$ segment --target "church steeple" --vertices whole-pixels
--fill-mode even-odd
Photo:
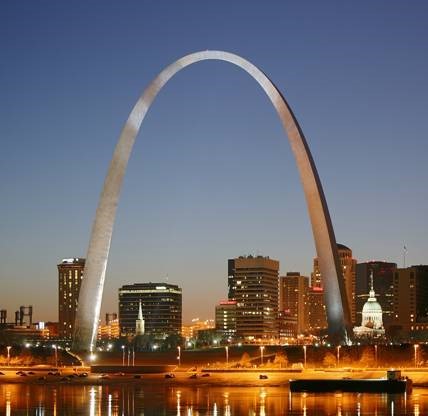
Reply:
[[[139,307],[138,320],[143,320],[142,309],[141,299],[139,302]]]
[[[136,336],[140,335],[144,335],[145,329],[145,324],[142,312],[142,309],[141,298],[139,302],[139,307],[138,316],[136,322],[136,329],[135,334]]]

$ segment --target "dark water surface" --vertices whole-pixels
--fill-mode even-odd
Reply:
[[[144,386],[122,384],[118,385],[91,386],[2,384],[0,388],[0,415],[97,415],[116,416],[129,415],[178,415],[182,416],[205,415],[246,415],[250,416],[281,415],[397,415],[413,415],[417,416],[428,415],[428,389],[416,388],[411,395],[404,395],[336,393],[314,394],[296,393],[290,394],[287,387],[173,387],[160,385]]]

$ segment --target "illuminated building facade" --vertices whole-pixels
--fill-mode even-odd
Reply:
[[[197,337],[198,331],[203,330],[211,329],[215,328],[215,321],[212,319],[201,320],[200,318],[194,318],[191,320],[191,324],[188,324],[182,325],[182,331],[181,335],[187,340],[189,340]]]
[[[286,328],[288,333],[291,324],[295,323],[295,333],[296,335],[304,333],[307,328],[307,312],[306,308],[309,285],[309,278],[301,275],[297,272],[288,272],[285,276],[281,276],[279,281],[280,295],[279,306],[280,320],[284,320],[284,326],[280,322],[280,327]]]
[[[121,335],[126,336],[135,336],[136,332],[137,320],[139,319],[140,301],[141,303],[141,312],[144,319],[144,333],[160,339],[172,335],[180,335],[182,323],[182,289],[176,285],[164,283],[136,283],[132,285],[124,285],[119,290],[119,322]]]
[[[228,260],[228,299],[237,302],[236,307],[236,336],[249,340],[260,340],[278,338],[278,283],[279,262],[268,257],[258,256],[240,256],[242,257]]]
[[[58,271],[58,292],[59,296],[58,301],[59,331],[59,336],[62,338],[71,339],[73,335],[78,300],[85,263],[85,258],[70,258],[68,259],[63,259],[60,264],[57,265]]]
[[[309,332],[313,335],[317,335],[321,332],[326,329],[327,325],[326,312],[325,308],[324,295],[324,289],[319,286],[313,286],[308,289],[307,298],[307,327]]]
[[[107,340],[117,339],[120,337],[120,333],[119,322],[118,317],[116,313],[107,313],[106,318],[105,325],[100,325],[98,331],[98,339]]]
[[[394,273],[394,316],[396,325],[413,338],[418,333],[428,333],[428,265],[419,265],[406,268],[398,268]]]
[[[226,338],[234,338],[236,335],[236,316],[237,302],[233,300],[220,301],[220,302],[215,308],[215,327],[217,332]]]

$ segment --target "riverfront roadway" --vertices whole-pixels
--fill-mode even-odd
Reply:
[[[166,378],[165,373],[159,374],[138,374],[136,379],[135,374],[114,373],[104,374],[90,373],[89,368],[85,368],[65,367],[58,369],[59,374],[48,374],[56,371],[49,368],[29,367],[23,371],[25,376],[17,374],[17,369],[0,368],[0,384],[12,383],[35,384],[55,384],[92,385],[117,384],[124,383],[147,384],[151,383],[164,384],[169,386],[180,385],[246,386],[288,386],[290,379],[330,379],[351,378],[360,379],[385,378],[387,369],[339,369],[335,370],[317,369],[308,369],[298,372],[287,370],[252,369],[248,371],[237,371],[222,369],[215,369],[218,371],[199,369],[196,373],[193,368],[176,368],[171,378]],[[413,380],[413,385],[417,387],[428,387],[428,369],[416,368],[401,369],[403,375]],[[78,373],[87,373],[87,377],[77,377]],[[268,377],[260,380],[260,375],[264,375]]]

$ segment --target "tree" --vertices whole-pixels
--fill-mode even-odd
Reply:
[[[323,366],[326,367],[335,367],[336,365],[336,359],[335,355],[330,352],[327,352],[324,357],[323,360]]]
[[[274,362],[275,366],[279,366],[279,368],[287,367],[288,363],[288,358],[285,352],[281,351],[278,351],[275,355]]]
[[[368,346],[363,349],[363,350],[362,354],[360,358],[360,362],[362,366],[371,367],[375,365],[374,349],[372,346]]]
[[[239,364],[242,367],[250,367],[251,365],[251,360],[249,354],[246,352],[244,352],[240,359]]]

